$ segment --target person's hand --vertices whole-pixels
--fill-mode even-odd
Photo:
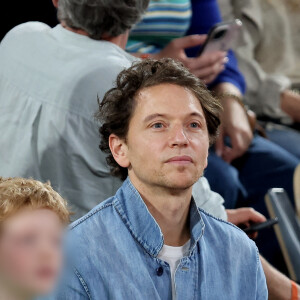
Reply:
[[[300,122],[300,94],[297,93],[290,90],[286,90],[282,92],[281,97],[281,109],[285,112],[296,122]]]
[[[230,209],[226,210],[228,219],[228,221],[239,227],[239,226],[250,227],[251,223],[261,223],[266,221],[266,218],[261,214],[252,208],[240,208],[236,209]],[[257,237],[257,233],[256,233],[249,235],[253,240]]]
[[[224,65],[228,60],[226,56],[227,53],[219,51],[209,53],[205,53],[198,57],[190,58],[186,55],[185,50],[187,48],[198,46],[204,43],[208,35],[191,35],[180,38],[175,39],[172,41],[163,49],[158,53],[153,55],[153,58],[157,59],[164,58],[172,58],[178,60],[184,64],[192,73],[207,84],[212,82],[216,78],[220,72],[224,70]]]
[[[235,159],[243,155],[247,150],[253,139],[253,134],[245,110],[239,102],[235,99],[230,98],[226,97],[222,102],[223,110],[221,117],[221,125],[219,131],[219,135],[216,141],[215,146],[215,150],[217,155],[223,158],[226,162],[231,163]],[[231,147],[227,146],[224,141],[224,139],[227,135],[230,139]]]

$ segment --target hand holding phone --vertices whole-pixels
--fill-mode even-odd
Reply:
[[[185,50],[189,48],[202,45],[205,41],[207,37],[206,35],[190,35],[184,37],[178,38],[173,40],[168,44],[159,52],[153,55],[153,58],[160,59],[165,57],[172,58],[179,61],[183,63],[185,67],[189,69],[195,76],[202,80],[207,84],[212,82],[224,68],[226,53],[220,51],[212,53],[199,57],[187,57]]]
[[[278,223],[278,218],[273,218],[275,219],[270,219],[265,222],[253,224],[252,226],[243,229],[243,231],[247,234],[251,234],[267,228],[269,228],[273,226]]]

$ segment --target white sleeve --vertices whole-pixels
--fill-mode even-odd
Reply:
[[[210,214],[216,217],[227,221],[227,214],[225,210],[225,207],[223,206],[224,200],[221,195],[212,191],[208,182],[206,178],[202,177],[194,184],[193,189],[193,197],[198,207],[204,210]]]

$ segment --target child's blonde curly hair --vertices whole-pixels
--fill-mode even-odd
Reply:
[[[70,213],[67,207],[67,203],[58,193],[54,191],[50,184],[50,182],[44,183],[31,179],[17,178],[6,178],[0,177],[0,223],[22,208],[28,208],[39,209],[43,208],[48,209],[56,213],[64,224],[68,224],[70,220]]]

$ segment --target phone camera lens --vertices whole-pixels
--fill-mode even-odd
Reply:
[[[221,30],[215,34],[214,39],[218,39],[224,36],[225,35],[227,30]]]

